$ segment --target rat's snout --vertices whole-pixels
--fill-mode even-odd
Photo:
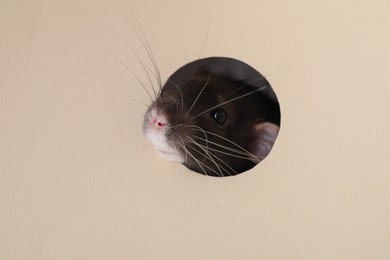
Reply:
[[[162,155],[165,159],[176,161],[182,163],[183,159],[175,146],[170,143],[167,139],[166,135],[168,131],[168,127],[170,123],[167,116],[161,110],[157,108],[152,108],[150,112],[145,115],[144,126],[143,124],[144,134],[148,140],[149,139],[161,156]]]
[[[159,114],[157,112],[154,108],[151,113],[150,120],[150,126],[154,128],[155,129],[160,129],[164,128],[167,124],[167,118],[165,115]]]
[[[154,125],[155,128],[163,128],[166,124],[166,122],[165,122],[159,118],[152,118],[152,120],[151,124]]]

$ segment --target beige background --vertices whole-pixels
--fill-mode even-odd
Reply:
[[[243,60],[267,75],[280,100],[282,111],[282,128],[274,149],[265,161],[247,173],[232,178],[211,178],[192,173],[182,166],[160,158],[142,136],[140,129],[144,107],[133,99],[148,101],[145,93],[119,59],[146,83],[147,79],[123,39],[137,51],[143,61],[150,63],[131,25],[137,30],[137,25],[123,1],[98,1],[0,0],[0,259],[390,259],[390,125],[389,121],[390,103],[390,4],[389,0],[273,1],[211,1],[201,0],[129,1],[147,36],[165,80],[179,66],[200,56],[229,56]]]

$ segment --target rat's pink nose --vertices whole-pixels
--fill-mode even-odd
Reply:
[[[151,122],[153,126],[157,129],[161,129],[161,128],[165,127],[165,126],[167,123],[165,119],[160,116],[153,116]]]

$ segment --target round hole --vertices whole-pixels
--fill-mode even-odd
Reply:
[[[211,57],[194,61],[183,66],[170,76],[157,98],[149,110],[153,109],[164,112],[171,130],[165,134],[167,146],[173,147],[183,165],[194,171],[205,175],[219,177],[237,175],[254,167],[269,154],[278,135],[280,124],[280,107],[276,96],[269,82],[256,70],[244,62],[235,59],[223,57]]]

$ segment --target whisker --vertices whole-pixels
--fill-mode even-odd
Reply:
[[[284,66],[270,73],[265,75],[264,77],[268,77],[267,78],[271,77],[276,74],[297,63],[303,59],[309,54],[307,53],[304,54],[291,62]]]
[[[260,80],[265,79],[265,77],[263,76],[261,76],[257,78],[249,81],[248,82],[244,82],[246,83],[240,87],[229,93],[222,97],[225,98],[237,92],[253,83]],[[266,87],[270,85],[268,84],[266,84],[259,89],[261,90]]]
[[[180,88],[178,87],[182,84],[184,83],[178,84],[174,83],[173,81],[169,80],[170,84],[171,83],[178,89],[181,96],[181,106],[182,104],[181,113],[182,113],[184,109],[184,100],[182,92]]]
[[[163,94],[166,95],[171,98],[174,102],[176,107],[176,113],[180,112],[177,110],[179,110],[178,106],[177,102],[178,104],[178,102],[175,98],[170,95],[166,93]]]
[[[150,83],[152,87],[153,93],[154,91],[155,96],[157,96],[156,89],[155,91],[154,85],[149,74],[145,64],[142,62],[139,56],[129,43],[126,40],[122,35],[117,32],[107,24],[105,23],[101,20],[96,17],[93,16],[96,21],[97,21],[104,26],[111,32],[117,36],[129,49],[135,56],[137,60],[141,65],[147,76]],[[156,79],[157,81],[157,76]]]
[[[255,159],[259,159],[257,157],[245,149],[241,146],[234,142],[220,135],[216,134],[212,132],[206,131],[204,131],[205,133],[213,135],[226,141],[232,144],[240,149],[250,156]]]
[[[222,173],[218,167],[216,168],[221,172],[218,172],[212,168],[210,167],[206,164],[199,160],[199,163],[203,165],[203,166],[217,175],[221,177],[224,177],[223,173]],[[193,150],[203,157],[209,161],[213,162],[212,161],[212,160],[206,156],[200,151],[191,146],[192,151]]]
[[[207,149],[218,153],[219,153],[227,155],[232,157],[248,160],[250,160],[250,157],[237,155],[231,153],[225,152],[224,151],[208,147],[210,148]]]
[[[133,99],[138,102],[143,104],[147,107],[149,107],[149,105],[140,100],[139,98],[130,91],[129,90],[128,88],[120,88],[119,90],[123,91]]]
[[[125,101],[130,101],[128,100],[136,102],[139,104],[140,104],[144,105],[147,109],[148,107],[148,105],[141,101],[137,99],[133,98],[129,99],[128,97],[118,96],[113,95],[109,95],[110,97],[115,98],[121,99]]]
[[[128,9],[131,13],[139,28],[145,41],[145,43],[140,36],[137,31],[127,18],[127,16],[120,8],[120,10],[125,17],[128,23],[132,28],[135,33],[136,34],[148,55],[156,71],[158,78],[158,83],[160,87],[160,89],[162,88],[162,84],[161,75],[158,66],[151,48],[143,29],[137,17],[126,0],[122,0],[126,5]]]
[[[189,151],[184,145],[184,141],[182,139],[183,145],[181,145],[182,147],[186,152],[187,153],[190,155],[199,166],[201,168],[205,175],[207,175],[207,173],[201,165],[199,161],[199,160],[196,159]]]
[[[121,60],[106,50],[95,43],[85,38],[82,38],[89,43],[102,51],[121,64],[129,73],[133,75],[133,76],[141,85],[146,92],[148,96],[149,96],[151,101],[153,101],[153,99],[151,95],[144,84],[142,82],[130,68]]]
[[[174,131],[183,124],[177,124],[179,125],[175,125],[168,128],[167,133],[168,134],[172,133]]]
[[[222,172],[219,166],[212,158],[204,148],[193,139],[188,136],[187,137],[192,143],[196,145],[204,151],[204,152],[208,157],[205,156],[205,158],[209,160],[214,163],[220,173],[222,177],[224,177]],[[225,172],[227,170],[222,167]],[[204,156],[205,155],[198,152],[200,154]]]
[[[185,156],[185,164],[187,164],[188,160],[188,156],[187,149],[185,147],[183,139],[179,136],[180,139],[182,143],[182,147],[184,148]]]
[[[236,174],[238,173],[225,162],[213,153],[210,151],[209,150],[210,155],[211,155],[215,158],[221,162],[227,167],[235,174]],[[227,172],[230,176],[232,175],[228,170]]]
[[[180,153],[177,148],[177,147],[173,142],[172,144],[177,153],[177,154],[181,154]]]
[[[206,45],[207,40],[209,35],[210,27],[210,18],[209,16],[208,21],[206,35],[201,48],[198,58],[199,60],[201,57],[203,52]]]
[[[231,172],[228,171],[224,168],[223,168],[229,176],[233,175],[230,173],[232,172],[235,174],[236,174],[238,173],[225,162],[213,153],[214,152],[208,151],[208,153],[222,163],[231,170]],[[220,166],[222,167],[221,164]]]
[[[230,99],[230,100],[223,102],[204,111],[192,118],[189,120],[192,120],[207,112],[216,108],[225,104],[229,103],[233,101],[244,97],[252,94],[261,90],[262,89],[257,89],[255,90],[250,92],[242,95],[238,97]]]
[[[222,176],[220,177],[224,177],[223,174],[221,175],[216,171],[208,166],[204,163],[198,159],[197,158],[198,164],[199,166],[199,163],[203,165],[203,166],[211,171],[217,175]],[[209,160],[211,160],[205,156],[198,150],[191,146],[190,148],[195,151],[201,155],[205,158]],[[206,175],[208,176],[207,172]]]
[[[143,120],[143,117],[140,116],[132,113],[122,112],[108,112],[111,114],[123,115],[132,116],[139,119]]]
[[[132,137],[137,134],[143,134],[143,131],[141,130],[136,130],[138,131],[133,131],[135,132],[130,133],[129,137]]]
[[[236,154],[247,155],[249,154],[246,152],[240,151],[230,147],[216,143],[217,142],[208,141],[209,143],[221,148],[223,148],[228,151],[238,153]],[[196,136],[194,137],[203,141],[207,141],[206,140],[200,137]]]
[[[203,132],[205,137],[206,145],[208,148],[208,138],[206,132],[201,127],[194,125],[187,125],[184,127],[194,128],[199,130]]]
[[[186,114],[186,116],[187,116],[193,107],[196,103],[199,98],[204,90],[207,86],[210,80],[211,76],[210,72],[207,80],[201,91],[200,91],[198,95],[189,109]]]

